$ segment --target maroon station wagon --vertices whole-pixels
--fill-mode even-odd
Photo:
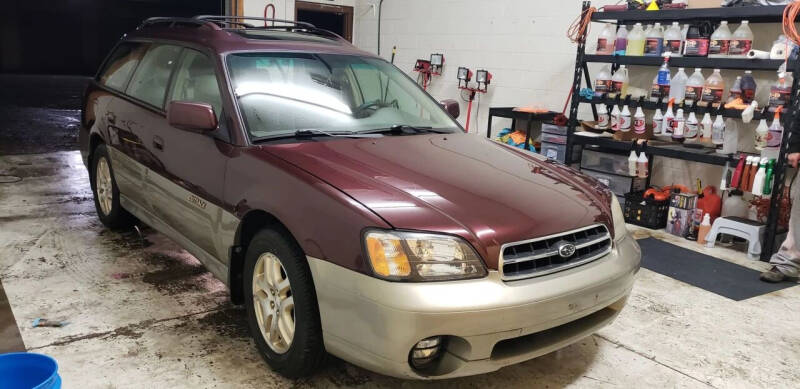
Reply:
[[[454,119],[459,109],[456,101],[435,102],[415,82],[387,61],[358,49],[336,35],[304,23],[278,22],[267,28],[263,19],[208,17],[149,19],[117,44],[86,91],[80,138],[82,157],[89,170],[98,216],[108,228],[127,228],[137,219],[175,240],[229,286],[232,300],[246,306],[248,324],[258,349],[273,370],[291,378],[311,374],[327,352],[359,366],[391,376],[420,379],[448,378],[489,372],[554,351],[579,340],[612,322],[626,302],[639,267],[640,251],[634,239],[628,235],[618,200],[601,184],[565,166],[464,131]]]

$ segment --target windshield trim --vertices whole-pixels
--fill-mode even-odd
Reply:
[[[256,50],[238,50],[225,52],[221,54],[222,69],[227,87],[229,97],[232,103],[240,132],[249,143],[248,145],[252,147],[256,143],[272,140],[269,136],[261,137],[254,137],[247,129],[247,123],[239,103],[239,99],[235,92],[229,67],[229,55],[254,54],[260,53],[267,54],[303,54],[310,55],[327,54],[376,59],[384,62],[396,68],[406,79],[410,81],[432,102],[450,119],[455,128],[460,129],[462,134],[467,132],[457,119],[451,117],[438,101],[425,90],[420,87],[419,84],[404,71],[390,62],[380,57],[365,52],[361,53],[343,53],[335,51],[328,52],[324,51],[280,50],[271,50],[260,49]],[[282,134],[284,138],[295,133]],[[453,134],[460,134],[454,128]]]

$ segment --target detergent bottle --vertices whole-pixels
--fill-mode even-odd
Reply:
[[[653,118],[652,119],[652,125],[653,133],[654,135],[658,135],[662,133],[663,117],[663,115],[660,108],[658,108],[654,114]]]
[[[637,176],[641,178],[645,178],[649,175],[648,166],[649,162],[647,157],[643,151],[639,155],[637,162]]]
[[[646,130],[646,125],[645,116],[643,112],[641,107],[637,107],[634,115],[633,124],[634,133],[639,134],[644,134]]]
[[[724,121],[721,115],[717,115],[712,127],[712,143],[716,145],[722,145],[724,142],[724,133],[726,129]]]
[[[705,81],[705,79],[700,68],[695,68],[694,72],[687,81],[684,96],[684,103],[688,105],[695,104],[701,99],[703,89]]]
[[[700,103],[698,104],[701,106],[708,106],[719,107],[723,96],[724,87],[725,85],[720,73],[720,69],[714,69],[713,73],[707,78],[704,85]]]
[[[619,69],[616,71],[612,77],[612,86],[611,91],[612,97],[616,97],[617,95],[626,96],[627,94],[627,88],[629,80],[628,75],[628,71],[625,65],[620,65]]]
[[[675,75],[670,82],[669,94],[669,98],[673,98],[676,104],[679,104],[684,101],[688,77],[683,68],[682,67],[678,69]]]
[[[652,28],[648,32],[645,38],[644,55],[647,56],[659,56],[662,54],[664,35],[663,29],[660,23],[656,22]]]
[[[631,130],[631,124],[632,124],[630,111],[627,105],[624,105],[620,113],[619,131],[623,132],[627,132]]]
[[[744,104],[750,104],[754,99],[757,85],[755,80],[752,75],[752,70],[746,70],[741,80],[740,86],[742,99]]]
[[[703,117],[702,122],[701,120],[700,125],[701,137],[703,141],[709,141],[711,140],[713,125],[710,114],[706,112]]]
[[[645,39],[643,28],[641,23],[636,23],[632,29],[628,34],[627,40],[626,53],[627,56],[642,56],[644,51]]]
[[[726,21],[721,21],[719,27],[712,34],[710,38],[708,52],[708,57],[724,57],[728,56],[729,47],[731,38],[731,32]]]
[[[621,112],[618,106],[614,105],[612,110],[611,113],[611,130],[615,132],[619,130],[620,126],[620,120]]]
[[[671,57],[681,56],[682,54],[683,34],[682,34],[680,26],[678,22],[672,22],[672,25],[665,31],[664,36],[664,43],[663,50],[665,53],[669,53]]]
[[[605,26],[598,36],[597,42],[597,46],[596,55],[612,55],[614,52],[616,36],[614,25],[610,24],[606,24]]]
[[[699,131],[699,123],[696,117],[695,112],[690,112],[685,124],[685,132],[684,137],[687,139],[692,140],[698,137]]]
[[[610,92],[612,81],[612,77],[610,67],[609,65],[606,65],[601,68],[601,70],[597,73],[595,82],[594,95],[597,97],[601,97],[606,94]]]
[[[767,145],[767,140],[769,128],[767,125],[766,119],[761,119],[758,125],[755,130],[755,138],[754,147],[757,151],[761,151],[765,149]]]
[[[606,129],[609,127],[610,121],[609,113],[605,104],[598,104],[597,110],[598,114],[598,120],[595,128],[602,129]]]
[[[753,38],[754,37],[747,20],[743,20],[738,28],[733,33],[731,37],[729,51],[729,55],[732,57],[745,57],[751,49]]]
[[[635,151],[633,150],[632,149],[628,158],[628,174],[633,177],[637,175],[637,165],[638,157]]]
[[[628,33],[627,27],[624,25],[620,25],[615,40],[615,48],[614,55],[621,56],[626,55],[627,39]]]
[[[781,105],[775,112],[774,116],[773,121],[768,130],[766,145],[766,149],[778,149],[782,141],[783,131],[783,127],[780,121],[780,113],[783,107]]]

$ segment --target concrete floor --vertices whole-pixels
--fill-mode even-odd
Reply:
[[[243,310],[229,305],[227,289],[192,257],[158,233],[144,227],[142,239],[136,232],[114,233],[105,229],[96,218],[87,176],[77,151],[0,157],[0,173],[22,177],[20,182],[0,184],[0,278],[27,349],[56,357],[65,388],[182,387],[454,387],[731,387],[797,387],[800,377],[800,288],[793,287],[738,303],[642,268],[626,309],[612,326],[570,347],[491,374],[435,383],[401,381],[371,373],[331,357],[317,376],[293,382],[272,373],[256,353],[244,324]],[[760,270],[766,265],[747,260],[741,252],[718,248],[708,253]],[[64,328],[30,328],[34,318],[69,321]],[[695,244],[656,233],[659,237],[697,248]],[[637,238],[650,235],[649,230],[636,229]]]

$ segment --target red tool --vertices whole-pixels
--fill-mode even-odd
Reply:
[[[441,72],[444,64],[444,56],[441,54],[431,54],[430,60],[418,59],[415,64],[414,71],[420,73],[420,77],[418,77],[418,82],[426,91],[431,80],[432,76],[438,76],[442,74]]]

